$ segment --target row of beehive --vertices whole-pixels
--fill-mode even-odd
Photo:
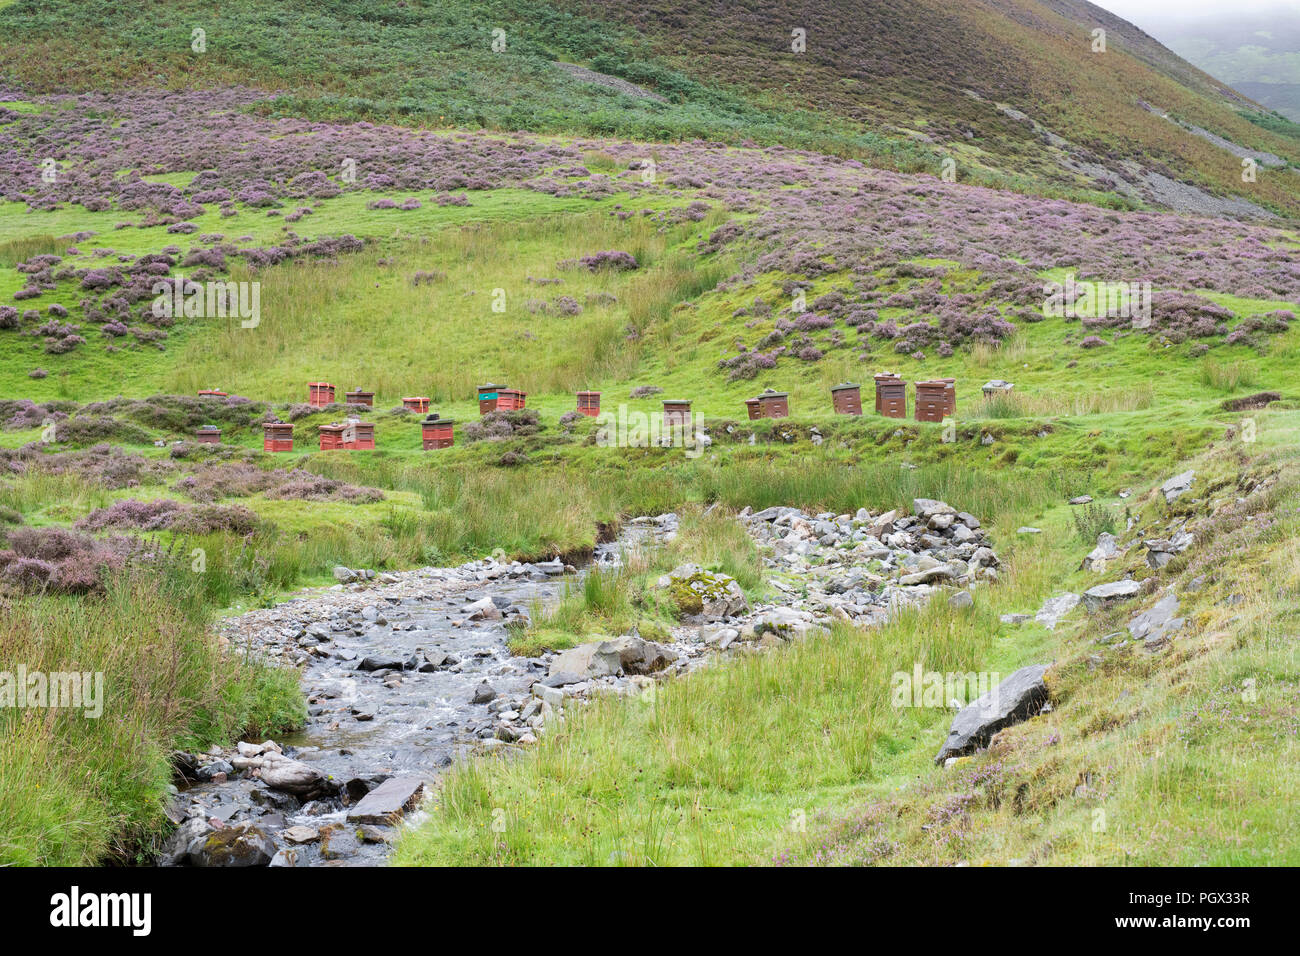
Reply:
[[[919,421],[942,421],[944,417],[956,415],[955,378],[916,382],[915,418]],[[884,373],[875,376],[875,412],[885,417],[907,418],[906,384],[901,377],[892,373]],[[745,401],[749,420],[789,417],[788,393],[767,390],[756,397]],[[833,408],[836,414],[863,415],[859,384],[844,383],[831,388]],[[667,423],[667,405],[665,405],[665,423]]]
[[[956,414],[955,378],[914,382],[916,391],[915,420],[937,422]],[[320,450],[361,450],[374,448],[374,424],[352,420],[346,423],[320,426]],[[875,375],[875,412],[886,417],[907,418],[906,382],[893,372]],[[477,388],[480,415],[493,411],[519,410],[525,408],[526,392],[490,383]],[[788,393],[768,390],[745,402],[749,420],[789,417]],[[431,413],[421,424],[423,449],[446,448],[454,444],[453,421]],[[860,385],[845,382],[831,389],[835,414],[862,415]],[[268,451],[291,451],[293,425],[277,421],[264,424],[264,449]],[[692,419],[690,400],[671,399],[662,401],[664,427],[690,427]],[[309,403],[319,408],[334,402],[335,387],[328,383],[309,383]],[[590,417],[600,414],[600,391],[581,391],[577,393],[577,412]],[[409,410],[428,413],[430,400],[426,397],[403,397],[403,406]],[[350,404],[373,405],[374,392],[356,390],[346,393]],[[220,430],[207,425],[196,433],[200,442],[213,443],[220,441]],[[224,397],[227,393],[217,390],[201,390],[200,396]]]

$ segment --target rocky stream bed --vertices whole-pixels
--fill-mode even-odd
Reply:
[[[760,652],[840,621],[878,626],[900,605],[922,603],[942,589],[957,606],[972,601],[971,591],[997,576],[998,561],[976,519],[939,501],[916,499],[912,513],[812,515],[781,506],[738,516],[763,551],[770,602],[752,605],[733,578],[693,565],[681,565],[657,580],[686,612],[668,641],[657,643],[630,633],[528,658],[510,654],[508,626],[527,624],[531,607],[560,599],[566,585],[584,573],[559,561],[524,563],[485,559],[454,567],[379,574],[336,568],[338,585],[224,621],[222,632],[231,645],[300,668],[309,717],[303,730],[276,741],[243,741],[235,748],[175,756],[182,781],[170,810],[177,828],[157,861],[161,865],[240,866],[372,865],[384,862],[399,821],[417,817],[441,769],[488,749],[528,747],[570,708],[596,693],[638,694],[659,679],[680,675],[727,654]],[[633,518],[617,541],[597,547],[591,564],[616,568],[632,548],[655,548],[677,535],[677,515]]]

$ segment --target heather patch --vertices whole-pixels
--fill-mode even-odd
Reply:
[[[19,592],[51,591],[72,594],[84,594],[104,589],[105,575],[124,567],[128,559],[139,547],[128,539],[118,537],[100,540],[63,528],[31,528],[21,527],[8,531],[5,537],[6,547],[0,551],[0,585]]]
[[[191,506],[169,499],[149,501],[127,499],[116,502],[107,508],[97,509],[78,521],[76,527],[83,530],[96,531],[113,528],[147,531],[171,531],[183,534],[206,534],[224,531],[243,536],[252,533],[258,526],[257,516],[246,507],[208,504]]]

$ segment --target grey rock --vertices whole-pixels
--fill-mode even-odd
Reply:
[[[1039,713],[1050,698],[1043,677],[1049,665],[1030,665],[1016,671],[995,688],[963,708],[954,719],[948,736],[935,758],[935,763],[942,763],[948,758],[966,754],[986,745],[995,733],[1004,728],[1020,722]]]
[[[418,777],[405,776],[391,778],[372,790],[347,812],[347,819],[349,823],[372,824],[388,824],[414,806],[423,792],[424,782]]]
[[[1085,607],[1090,613],[1095,613],[1103,609],[1133,598],[1140,592],[1141,586],[1138,582],[1129,579],[1097,585],[1085,591],[1082,596],[1082,600]]]
[[[1041,623],[1049,630],[1054,630],[1055,626],[1076,606],[1080,603],[1080,594],[1067,593],[1047,599],[1035,615],[1035,620]]]
[[[551,664],[549,671],[552,675],[566,672],[583,675],[587,678],[615,675],[622,672],[622,660],[619,648],[609,641],[597,641],[582,644],[565,650],[558,654]]]
[[[969,591],[964,590],[960,590],[949,597],[948,602],[950,607],[956,609],[968,608],[974,606],[974,601],[972,596]]]
[[[197,867],[214,868],[236,868],[268,865],[277,853],[274,843],[260,827],[250,822],[211,831],[204,838],[191,846],[188,857],[190,864]]]
[[[1171,503],[1179,497],[1189,491],[1193,482],[1195,473],[1193,469],[1172,477],[1160,487],[1167,503]]]

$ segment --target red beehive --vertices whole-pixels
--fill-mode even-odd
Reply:
[[[860,390],[860,386],[852,383],[845,383],[831,388],[834,413],[839,414],[854,415],[861,416],[862,412]]]
[[[346,393],[345,397],[348,404],[355,404],[373,407],[375,393],[372,391],[367,391],[359,389],[355,389]]]
[[[498,396],[496,404],[496,410],[505,411],[521,410],[525,408],[526,393],[517,389],[503,388],[498,390]]]
[[[309,404],[313,407],[324,407],[335,402],[335,386],[329,383],[321,382],[309,383]]]
[[[789,416],[788,393],[777,392],[770,390],[766,390],[757,397],[762,412],[762,416],[768,418],[783,418]]]
[[[454,421],[449,419],[442,419],[436,414],[432,414],[421,422],[422,436],[422,446],[424,450],[438,449],[450,447],[454,444]]]
[[[497,409],[500,391],[507,386],[490,383],[478,386],[478,396],[480,416]]]
[[[427,397],[402,397],[403,407],[409,410],[421,413],[427,413],[429,410],[430,399]]]
[[[600,409],[600,397],[601,393],[597,391],[579,391],[577,394],[577,402],[576,411],[580,414],[590,417],[595,417],[599,415]]]
[[[746,399],[745,404],[749,421],[763,418],[763,412],[758,398]]]
[[[955,417],[956,409],[955,386],[955,378],[945,378],[940,380],[946,384],[945,395],[945,416]]]
[[[292,451],[293,443],[293,424],[277,421],[264,423],[264,451],[271,452],[285,452]]]
[[[374,423],[349,420],[342,436],[344,450],[374,450]]]
[[[691,425],[691,400],[663,400],[663,426],[665,430],[678,426],[688,430]]]
[[[227,392],[221,390],[211,389],[205,389],[198,392],[199,397],[218,397],[223,398],[228,396]]]
[[[196,432],[197,442],[209,444],[216,444],[220,443],[221,433],[221,429],[214,426],[209,425],[199,428]]]
[[[947,403],[946,397],[948,385],[942,380],[916,381],[915,420],[927,422],[939,422],[943,420]]]
[[[319,426],[320,450],[338,450],[343,448],[343,435],[346,425],[335,423]]]
[[[891,373],[887,373],[874,376],[876,387],[876,409],[878,413],[886,417],[899,418],[906,418],[906,385],[900,377]]]

